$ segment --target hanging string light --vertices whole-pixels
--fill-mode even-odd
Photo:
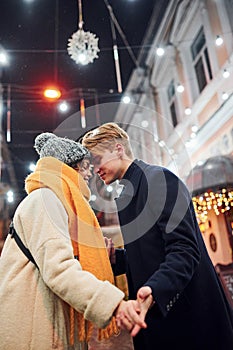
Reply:
[[[83,26],[82,5],[81,0],[78,0],[79,16],[79,21],[78,26],[79,28],[77,32],[73,33],[72,37],[68,41],[68,46],[67,50],[72,59],[78,64],[86,65],[89,63],[93,63],[93,60],[98,57],[97,53],[100,51],[98,47],[98,39],[95,34],[88,32],[83,31]]]
[[[11,142],[11,88],[10,84],[8,84],[7,89],[7,124],[6,139],[8,143]]]
[[[85,109],[85,102],[83,98],[81,98],[80,101],[80,110],[81,120],[81,124],[82,128],[86,128],[86,124]]]
[[[215,193],[213,192],[205,192],[204,194],[192,198],[194,205],[194,207],[195,211],[200,223],[205,223],[208,219],[208,212],[213,209],[215,213],[218,217],[222,212],[222,214],[230,210],[233,206],[233,190],[228,190],[224,188],[219,191]]]
[[[117,82],[118,92],[121,93],[122,91],[122,87],[121,74],[119,58],[117,42],[116,38],[116,34],[115,27],[114,23],[112,19],[113,15],[111,6],[109,5],[108,4],[108,8],[110,12],[110,19],[111,29],[113,41],[113,49],[114,57],[115,67]]]
[[[127,40],[127,39],[117,19],[113,12],[113,10],[108,1],[109,0],[104,0],[104,2],[109,12],[110,18],[111,29],[113,42],[113,52],[114,58],[117,83],[118,92],[121,93],[122,91],[121,73],[120,66],[118,50],[116,34],[116,32],[115,28],[116,28],[122,39],[129,53],[129,54],[137,68],[139,67],[139,63],[135,56],[135,55]]]

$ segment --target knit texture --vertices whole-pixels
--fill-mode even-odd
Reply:
[[[46,187],[52,190],[62,202],[68,214],[69,220],[69,231],[73,246],[74,256],[77,256],[83,269],[91,273],[101,280],[107,280],[114,284],[114,278],[106,248],[102,233],[97,220],[88,202],[90,191],[82,177],[72,168],[52,157],[45,157],[38,161],[34,172],[27,177],[25,183],[25,188],[28,193],[39,188]],[[85,321],[83,314],[75,313],[71,309],[71,328],[70,335],[72,344],[74,331],[72,325],[74,325],[74,315],[76,314],[78,318],[78,333],[80,341],[89,341],[93,326],[90,321]],[[113,317],[109,325],[103,330],[99,330],[99,339],[108,338],[113,334],[117,334],[119,331],[117,327],[115,317]]]
[[[41,158],[46,157],[53,157],[59,160],[68,165],[76,164],[76,163],[81,161],[84,157],[90,155],[87,149],[79,143],[69,139],[65,138],[59,137],[54,134],[46,132],[39,135],[35,138],[35,142],[34,147]]]

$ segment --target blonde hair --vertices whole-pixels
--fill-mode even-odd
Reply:
[[[126,155],[133,160],[133,154],[130,143],[129,137],[127,133],[115,123],[106,123],[86,133],[82,139],[82,144],[89,150],[94,152],[96,150],[102,151],[106,149],[114,150],[113,149],[116,143],[119,143],[123,145],[125,150]]]

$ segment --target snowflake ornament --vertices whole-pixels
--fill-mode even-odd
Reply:
[[[79,16],[78,28],[79,28],[77,32],[73,33],[72,37],[68,41],[68,53],[74,61],[78,64],[87,65],[88,63],[92,63],[94,59],[98,57],[97,53],[100,51],[98,47],[98,39],[95,34],[88,32],[83,31],[83,24],[84,24],[83,20],[82,11],[82,0],[78,0]]]
[[[67,49],[69,54],[74,61],[78,64],[86,65],[89,63],[93,63],[93,60],[98,57],[97,53],[100,51],[98,47],[98,42],[99,38],[96,37],[96,35],[90,32],[85,32],[81,27],[77,32],[76,31],[68,41],[68,47]]]

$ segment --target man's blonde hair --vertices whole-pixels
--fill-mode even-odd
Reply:
[[[118,143],[122,144],[124,147],[126,155],[133,160],[133,154],[130,143],[128,134],[120,127],[115,123],[106,123],[86,133],[82,139],[82,144],[89,150],[94,152],[97,151],[102,151],[106,149],[113,150],[114,146]]]

